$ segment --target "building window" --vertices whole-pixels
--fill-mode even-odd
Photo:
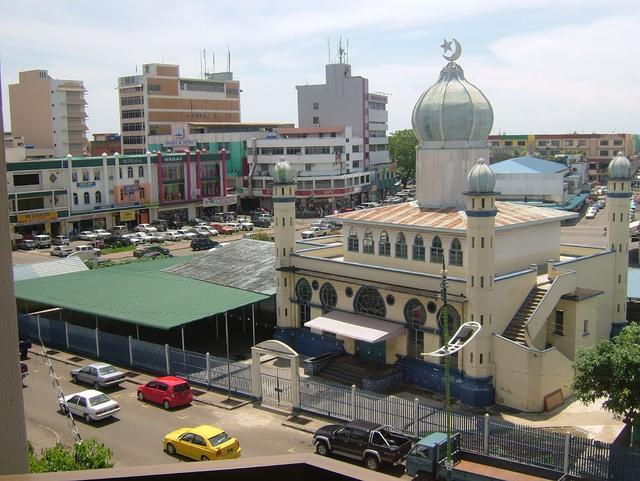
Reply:
[[[599,153],[600,156],[604,157],[608,157],[609,155],[609,151],[607,150],[600,150]]]
[[[368,230],[366,230],[363,239],[363,253],[368,254],[374,254],[374,242],[372,233]]]
[[[517,145],[521,147],[527,146],[526,145],[526,141],[517,141]]]
[[[418,234],[415,236],[412,248],[412,260],[425,261],[425,248],[422,236]]]
[[[407,344],[407,355],[411,357],[420,357],[420,355],[424,350],[424,337],[422,331],[423,326],[426,324],[426,310],[423,304],[417,299],[412,299],[405,304],[404,315],[408,327]]]
[[[407,248],[406,239],[403,233],[399,233],[396,238],[395,247],[395,257],[405,259],[407,258]]]
[[[589,322],[588,320],[584,320],[583,323],[583,336],[589,335]]]
[[[139,198],[142,199],[140,200],[145,199],[145,192],[144,188],[140,188],[139,191]]]
[[[323,309],[323,313],[327,313],[331,311],[336,306],[337,302],[337,293],[334,287],[329,283],[325,283],[320,290],[320,298]]]
[[[375,317],[382,318],[386,317],[386,306],[383,298],[377,289],[369,287],[362,287],[356,295],[354,302],[354,311],[358,313],[369,315]]]
[[[451,245],[449,252],[449,264],[456,266],[463,266],[463,253],[461,244],[458,238],[454,238]]]
[[[72,172],[72,182],[77,182],[77,172]],[[14,184],[15,186],[15,181]]]
[[[82,174],[82,178],[83,182],[89,182],[90,180],[90,175],[89,171],[85,170],[83,170]]]
[[[144,177],[144,166],[139,166],[138,169],[138,177]]]
[[[513,141],[505,141],[504,144],[506,146],[513,146]]]
[[[99,181],[100,179],[100,170],[94,170],[94,179],[95,181]]]
[[[384,231],[380,234],[379,247],[379,255],[384,256],[390,256],[390,243],[388,234]]]
[[[100,191],[96,191],[95,194],[95,203],[99,204],[100,203],[102,202],[101,196],[101,192]]]
[[[148,84],[148,92],[152,93],[153,92],[160,92],[161,90],[161,85],[159,84]]]
[[[319,102],[313,102],[313,110],[318,110],[319,108]]]
[[[355,252],[359,252],[359,241],[358,237],[357,232],[356,230],[352,228],[349,233],[348,240],[348,251]]]
[[[87,192],[85,192],[83,196],[84,204],[89,204],[90,202],[90,194]]]
[[[134,176],[133,167],[129,166],[127,169],[127,174],[128,178],[133,178]]]
[[[296,296],[299,303],[300,313],[300,321],[301,325],[305,322],[310,320],[310,303],[312,296],[312,291],[311,287],[309,283],[306,279],[300,279],[296,286]]]
[[[312,118],[312,122],[314,125],[318,125],[319,123],[319,117],[316,116]]]
[[[73,193],[73,203],[74,205],[78,205],[78,195],[77,193]]]
[[[621,139],[617,139],[613,141],[613,145],[616,146],[621,146],[623,145],[623,141]]]
[[[601,146],[607,146],[609,145],[609,141],[607,140],[601,140],[600,143]]]
[[[439,237],[435,236],[431,244],[430,253],[430,262],[435,263],[442,264],[443,260],[443,250],[442,243]]]
[[[554,334],[559,335],[563,335],[564,321],[564,312],[565,311],[557,309],[555,313]]]
[[[119,167],[119,178],[122,179],[122,169],[123,168]]]

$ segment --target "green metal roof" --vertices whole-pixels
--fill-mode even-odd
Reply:
[[[270,296],[179,276],[160,271],[166,267],[185,261],[186,257],[174,257],[62,275],[45,278],[20,281],[15,283],[16,298],[46,305],[160,329],[166,330],[265,299]]]

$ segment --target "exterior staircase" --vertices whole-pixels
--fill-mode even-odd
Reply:
[[[512,319],[503,333],[503,337],[504,337],[523,346],[527,346],[525,335],[525,326],[547,292],[548,286],[535,286],[530,292]]]
[[[354,385],[361,388],[363,384],[363,378],[367,376],[368,370],[363,367],[351,364],[352,363],[345,363],[341,357],[330,360],[326,365],[318,374],[318,376],[331,381],[349,386]]]

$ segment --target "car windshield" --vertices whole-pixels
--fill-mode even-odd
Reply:
[[[210,438],[209,437],[209,441],[213,447],[222,444],[231,439],[231,437],[225,432],[223,432],[219,434]]]
[[[107,366],[99,369],[99,373],[102,375],[110,374],[118,371],[112,366]]]
[[[174,392],[182,392],[187,391],[191,388],[190,387],[188,383],[181,383],[183,384],[178,384],[174,386]]]
[[[110,400],[107,395],[101,393],[101,394],[98,395],[90,398],[88,403],[92,406],[96,406],[110,401]]]

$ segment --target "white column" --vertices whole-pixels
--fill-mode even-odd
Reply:
[[[105,204],[110,204],[113,202],[110,200],[109,191],[108,166],[108,158],[107,153],[102,153],[102,171],[104,191],[103,202]]]
[[[67,161],[67,171],[68,175],[69,195],[68,193],[69,201],[68,199],[69,205],[69,214],[71,215],[74,209],[73,194],[75,192],[75,188],[72,178],[73,180],[72,174],[73,170],[72,165],[72,160],[73,156],[69,153],[66,157]],[[16,206],[17,208],[17,203]]]
[[[260,359],[260,350],[252,346],[251,352],[252,351],[251,375],[252,383],[252,394],[254,398],[258,399],[262,398],[261,368]]]
[[[146,165],[145,178],[145,182],[149,184],[150,190],[148,194],[148,199],[151,203],[156,201],[154,183],[152,173],[151,152],[146,151]],[[145,194],[145,201],[147,198]]]

